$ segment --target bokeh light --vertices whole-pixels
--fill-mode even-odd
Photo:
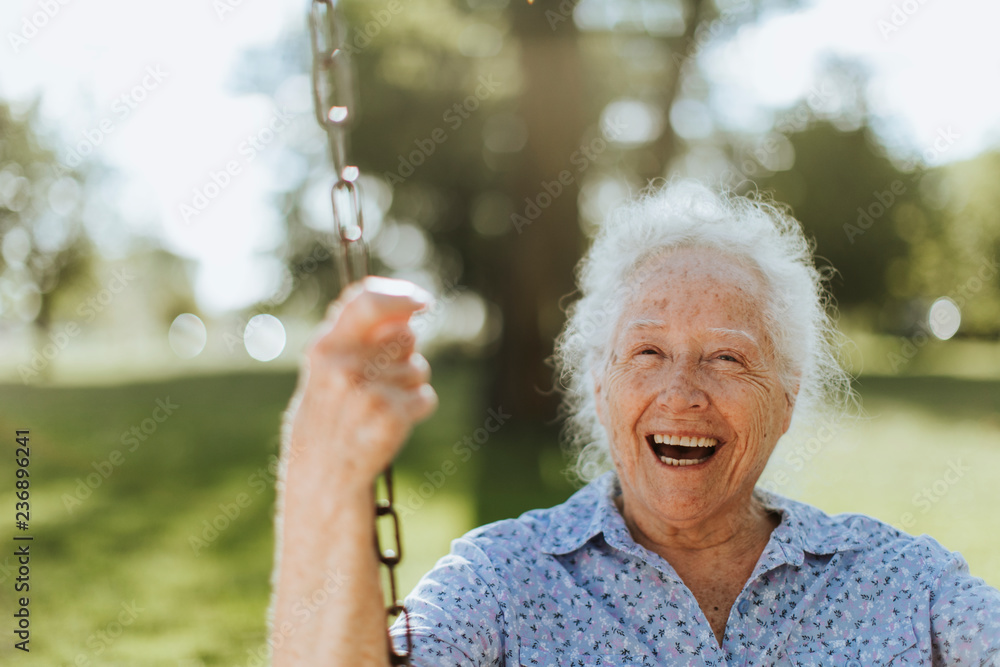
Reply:
[[[608,104],[601,113],[601,128],[614,128],[613,132],[605,131],[605,136],[609,139],[624,145],[638,145],[654,141],[662,132],[664,128],[663,111],[655,106],[635,99],[619,99]]]
[[[285,348],[286,340],[286,334],[285,329],[280,320],[272,315],[260,314],[250,319],[245,329],[244,336],[244,344],[249,355],[259,361],[267,362],[277,358]]]
[[[203,350],[207,341],[207,330],[205,325],[199,317],[189,312],[176,316],[169,329],[168,336],[169,343],[175,354],[182,359],[189,359],[198,356]]]
[[[935,301],[929,309],[928,318],[929,326],[933,335],[942,340],[947,340],[953,337],[958,330],[961,322],[961,312],[957,304],[948,297],[941,297]]]

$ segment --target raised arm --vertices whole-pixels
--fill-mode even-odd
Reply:
[[[274,667],[389,665],[385,612],[374,545],[374,480],[393,459],[416,423],[432,414],[438,399],[429,384],[429,364],[416,352],[409,317],[428,303],[430,295],[408,282],[371,277],[350,287],[331,307],[305,357],[297,391],[286,416],[278,491],[277,540],[271,612],[271,637]]]

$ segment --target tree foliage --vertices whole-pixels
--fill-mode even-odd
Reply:
[[[53,151],[38,130],[38,104],[34,104],[22,113],[15,113],[10,106],[0,102],[0,231],[3,251],[0,257],[0,317],[11,327],[33,322],[43,330],[51,323],[53,306],[59,293],[90,273],[93,251],[82,222],[84,178],[81,174],[65,170],[58,162]]]

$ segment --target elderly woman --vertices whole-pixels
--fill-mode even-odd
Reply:
[[[415,665],[799,665],[1000,664],[1000,593],[969,574],[966,562],[928,537],[912,537],[865,515],[828,515],[810,506],[754,488],[781,436],[824,407],[850,401],[850,381],[839,367],[823,284],[799,225],[778,208],[760,201],[719,195],[691,183],[678,183],[633,202],[606,223],[579,269],[580,297],[556,348],[579,474],[591,482],[560,506],[482,527],[453,542],[451,550],[408,596]],[[426,360],[414,351],[407,319],[430,298],[408,282],[371,279],[351,288],[335,303],[309,351],[286,433],[272,640],[276,665],[389,665],[377,560],[373,549],[373,480],[397,453],[414,423],[430,415],[436,404]],[[376,378],[363,369],[379,353],[394,360]],[[398,649],[405,647],[405,632],[398,622],[391,635]]]

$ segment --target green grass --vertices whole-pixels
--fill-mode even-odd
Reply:
[[[920,377],[886,378],[863,378],[858,387],[863,396],[867,418],[841,430],[812,456],[807,444],[788,462],[791,446],[776,451],[762,481],[765,487],[773,486],[782,471],[787,482],[776,490],[816,505],[829,512],[860,512],[872,515],[912,534],[929,534],[951,550],[961,552],[970,563],[973,573],[1000,587],[1000,554],[996,549],[1000,532],[1000,487],[997,483],[997,472],[1000,468],[1000,381]]]
[[[62,665],[245,665],[263,641],[272,552],[273,495],[267,465],[276,452],[280,415],[294,387],[294,376],[284,373],[203,377],[117,387],[83,388],[0,387],[0,432],[12,442],[15,428],[30,428],[32,452],[32,653],[15,664]],[[785,460],[789,450],[778,450],[764,480],[787,494],[813,502],[829,511],[863,511],[898,525],[907,512],[914,516],[909,532],[926,532],[967,557],[975,573],[1000,586],[1000,556],[995,549],[1000,528],[1000,486],[994,479],[1000,464],[1000,382],[925,378],[869,379],[860,384],[870,418],[840,433],[795,465]],[[407,508],[403,521],[404,559],[398,580],[403,593],[447,550],[450,541],[478,523],[561,501],[572,490],[558,474],[562,463],[553,444],[554,429],[537,429],[513,419],[465,462],[452,446],[483,423],[486,414],[474,405],[483,375],[475,366],[437,363],[434,381],[443,400],[439,414],[419,428],[397,462],[397,504]],[[130,453],[121,435],[152,417],[157,399],[168,399],[180,407]],[[955,459],[970,468],[925,511],[912,498],[924,488],[932,489]],[[9,549],[0,556],[0,603],[5,610],[13,607]],[[115,639],[105,643],[98,632],[117,632],[122,606],[134,604],[140,611]],[[96,470],[116,449],[124,458],[106,480]],[[91,494],[68,507],[66,502],[93,473]],[[3,485],[0,500],[12,515],[14,501],[9,484]],[[0,664],[16,655],[9,641],[0,645]],[[215,538],[204,526],[214,520],[226,526]],[[228,520],[223,511],[241,501],[240,515]]]

